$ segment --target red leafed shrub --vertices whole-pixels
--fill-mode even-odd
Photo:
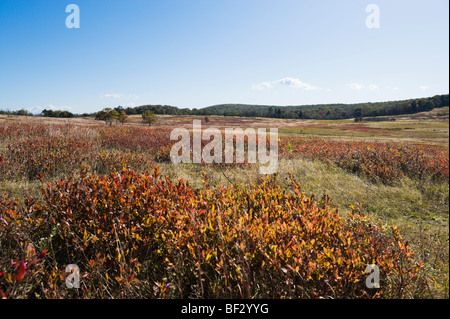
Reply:
[[[61,271],[67,264],[77,264],[83,272],[79,297],[128,297],[139,296],[161,298],[199,297],[208,298],[357,298],[402,297],[416,279],[421,266],[414,263],[408,246],[395,228],[389,233],[370,223],[369,218],[355,208],[349,217],[344,218],[331,206],[329,198],[325,196],[320,200],[305,196],[296,182],[292,181],[292,193],[283,189],[270,179],[250,187],[209,188],[208,184],[204,190],[192,188],[189,183],[160,177],[158,170],[139,174],[125,169],[106,176],[94,176],[82,171],[79,177],[64,180],[42,190],[43,201],[28,199],[23,206],[5,201],[0,206],[0,245],[20,248],[20,242],[25,242],[24,229],[33,242],[40,243],[40,248],[49,250],[53,260],[46,265],[39,293],[45,297],[60,297],[69,294],[65,288]],[[364,283],[368,275],[365,271],[368,264],[375,264],[380,268],[381,289],[368,289]],[[13,259],[9,254],[1,259]]]
[[[170,139],[170,135],[171,129],[163,128],[154,129],[150,128],[128,127],[103,127],[98,129],[99,136],[98,141],[102,149],[127,151],[130,152],[140,152],[148,154],[154,154],[162,148],[173,143]]]
[[[93,155],[92,168],[96,173],[104,174],[115,171],[121,171],[125,167],[127,167],[137,171],[145,170],[154,165],[152,158],[148,155],[139,153],[135,153],[122,151],[109,151],[103,150],[97,152]]]
[[[396,143],[341,141],[313,138],[282,138],[279,147],[281,157],[291,157],[302,156],[321,160],[329,163],[333,163],[351,172],[365,176],[375,182],[380,181],[387,184],[391,184],[403,176],[409,176],[415,178],[420,178],[424,176],[429,176],[435,179],[449,180],[449,153],[448,149],[443,149]]]
[[[92,146],[88,141],[75,137],[57,137],[51,138],[37,137],[28,138],[13,145],[9,144],[5,155],[8,159],[8,165],[3,167],[5,176],[11,178],[21,178],[34,179],[38,176],[57,176],[58,173],[65,172],[76,167],[88,157]]]
[[[31,243],[27,245],[26,252],[26,257],[24,260],[18,261],[11,260],[11,264],[9,268],[10,272],[0,272],[0,296],[2,299],[27,297],[32,294],[35,288],[29,282],[35,280],[39,277],[41,278],[43,272],[42,269],[41,264],[47,253],[46,249],[38,254]]]
[[[30,125],[8,124],[0,127],[0,136],[6,148],[0,156],[0,179],[34,179],[38,176],[50,178],[73,172],[83,164],[92,167],[95,172],[106,173],[128,166],[137,171],[148,168],[151,162],[169,162],[171,147],[177,142],[170,140],[171,128],[125,127],[105,127],[101,126],[68,128],[60,125],[49,126],[36,124]],[[278,145],[280,158],[306,157],[334,164],[348,171],[368,178],[372,181],[393,184],[405,175],[414,178],[430,177],[439,180],[449,180],[449,149],[397,143],[343,141],[315,138],[289,137],[281,136]],[[252,165],[248,162],[248,135],[244,140],[244,163],[237,163],[236,137],[232,148],[232,163],[225,163],[225,143],[222,142],[222,164],[201,164],[228,167]],[[210,141],[201,140],[202,150]],[[193,136],[191,132],[189,144],[193,145]],[[270,147],[268,138],[265,146]],[[193,155],[191,150],[191,160]]]

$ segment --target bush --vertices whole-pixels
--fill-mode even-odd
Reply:
[[[449,177],[449,150],[415,145],[396,143],[341,141],[313,138],[293,138],[282,138],[280,144],[280,155],[284,157],[290,157],[299,156],[321,160],[327,163],[332,163],[352,173],[367,177],[371,182],[380,182],[391,185],[405,176],[416,178],[430,177],[434,180],[443,181],[448,181]]]
[[[205,189],[193,189],[188,183],[181,180],[175,182],[160,176],[157,168],[151,173],[147,172],[140,174],[125,169],[106,176],[93,176],[82,170],[79,176],[42,188],[43,201],[26,198],[23,205],[4,199],[0,204],[0,248],[2,252],[0,266],[4,268],[12,258],[20,262],[25,259],[24,248],[30,243],[40,251],[49,251],[36,275],[25,269],[27,289],[13,289],[18,281],[6,271],[0,280],[0,290],[9,292],[8,297],[38,297],[51,298],[63,297],[104,298],[114,297],[195,298],[351,298],[404,297],[408,287],[417,279],[421,266],[413,263],[410,249],[395,227],[390,234],[369,223],[370,219],[354,207],[351,215],[345,218],[330,204],[330,199],[326,195],[320,200],[303,195],[297,182],[292,180],[293,193],[284,190],[272,179],[264,179],[260,184],[249,187],[211,188],[205,181]],[[63,269],[69,264],[77,264],[82,272],[80,290],[65,290]],[[381,277],[381,289],[368,290],[365,285],[367,264],[379,265]],[[41,280],[33,280],[33,276],[40,276]]]

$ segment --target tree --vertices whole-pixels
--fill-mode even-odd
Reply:
[[[207,124],[211,121],[210,120],[207,116],[204,118],[206,125],[209,125]]]
[[[96,113],[96,117],[95,115],[96,120],[104,120],[106,124],[108,124],[111,126],[114,119],[118,119],[119,113],[116,111],[110,108],[106,108]]]
[[[56,111],[44,109],[41,113],[42,116],[46,117],[65,118],[71,118],[75,116],[74,114],[68,111],[54,110]]]
[[[122,125],[127,121],[128,117],[125,112],[126,111],[121,111],[119,114],[118,118],[119,122],[123,123],[122,124]]]
[[[113,121],[115,118],[116,122],[116,125],[119,118],[119,114],[116,110],[112,110],[110,113],[111,120],[110,123],[110,127],[112,123],[112,119]]]
[[[155,114],[151,111],[147,110],[142,115],[143,124],[144,123],[149,124],[150,127],[155,121],[156,123],[157,118]]]
[[[106,114],[105,110],[100,110],[102,111],[97,111],[99,112],[95,113],[95,119],[98,120],[105,120],[106,116]]]
[[[358,107],[354,109],[353,116],[356,118],[362,117],[363,113],[363,111],[361,107]]]
[[[13,114],[21,116],[33,116],[33,114],[27,110],[23,109],[21,109],[18,111],[13,112]]]

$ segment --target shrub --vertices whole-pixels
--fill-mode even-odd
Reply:
[[[330,140],[314,138],[282,138],[280,144],[280,155],[284,157],[289,157],[302,156],[315,159],[319,159],[326,162],[335,164],[353,173],[365,176],[374,182],[381,182],[387,184],[393,184],[405,175],[414,178],[420,178],[427,176],[437,180],[449,180],[449,154],[448,149],[441,149],[429,147],[396,143],[341,141]]]
[[[24,178],[30,180],[45,176],[53,177],[63,172],[71,171],[89,157],[92,145],[89,141],[76,137],[65,137],[61,136],[52,138],[44,137],[30,137],[8,145],[4,158],[4,165],[0,165],[0,168],[3,178],[16,179],[20,179]]]
[[[265,179],[258,185],[247,187],[212,188],[205,182],[205,189],[193,189],[188,182],[172,180],[160,177],[157,167],[153,172],[136,173],[127,169],[104,176],[95,176],[83,171],[77,176],[46,187],[42,190],[43,202],[28,197],[23,205],[5,200],[0,205],[0,230],[3,267],[27,243],[32,243],[42,251],[46,249],[51,257],[45,264],[40,276],[46,278],[40,284],[12,297],[30,297],[30,292],[42,297],[145,297],[166,298],[170,297],[235,298],[351,298],[404,297],[408,288],[416,279],[421,266],[412,261],[411,252],[395,227],[390,234],[370,223],[370,219],[354,207],[351,215],[345,218],[332,206],[327,195],[320,200],[303,195],[297,182],[292,180],[292,193],[282,189],[273,179]],[[75,293],[64,289],[62,269],[68,264],[77,264],[82,271],[81,288]],[[365,287],[365,270],[368,263],[380,266],[382,289],[370,290]],[[0,281],[4,291],[10,289],[13,282],[2,277]]]

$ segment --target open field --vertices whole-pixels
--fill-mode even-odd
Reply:
[[[176,127],[192,127],[192,119],[205,120],[200,116],[160,116],[152,127],[142,125],[138,116],[132,116],[126,124],[109,126],[90,118],[61,119],[30,117],[0,116],[0,289],[4,297],[21,298],[97,297],[168,298],[188,297],[197,298],[448,298],[449,252],[449,152],[447,143],[449,139],[448,107],[426,113],[393,117],[388,121],[373,122],[298,120],[209,116],[208,127],[279,128],[279,152],[278,173],[266,179],[258,173],[258,164],[219,165],[215,164],[174,164],[170,162],[170,131]],[[82,290],[70,291],[64,288],[64,268],[69,263],[77,263],[83,272]],[[382,290],[370,290],[365,287],[365,266],[373,263],[381,266]],[[20,268],[22,260],[33,267]]]
[[[348,120],[304,120],[265,118],[232,117],[220,116],[208,116],[209,120],[208,126],[222,128],[231,127],[278,128],[281,135],[297,135],[340,138],[356,138],[399,141],[407,141],[432,144],[448,144],[449,128],[449,108],[445,107],[426,112],[408,115],[401,115],[385,117],[388,121],[370,121],[356,122],[352,119]],[[0,123],[12,123],[25,121],[32,123],[61,124],[81,125],[86,126],[91,125],[95,126],[100,123],[92,118],[81,118],[65,119],[32,117],[28,118],[13,116],[0,115]],[[190,116],[158,115],[157,127],[192,127],[192,120],[201,120],[204,126],[204,116]],[[125,126],[142,126],[141,116],[135,115],[129,117]]]

